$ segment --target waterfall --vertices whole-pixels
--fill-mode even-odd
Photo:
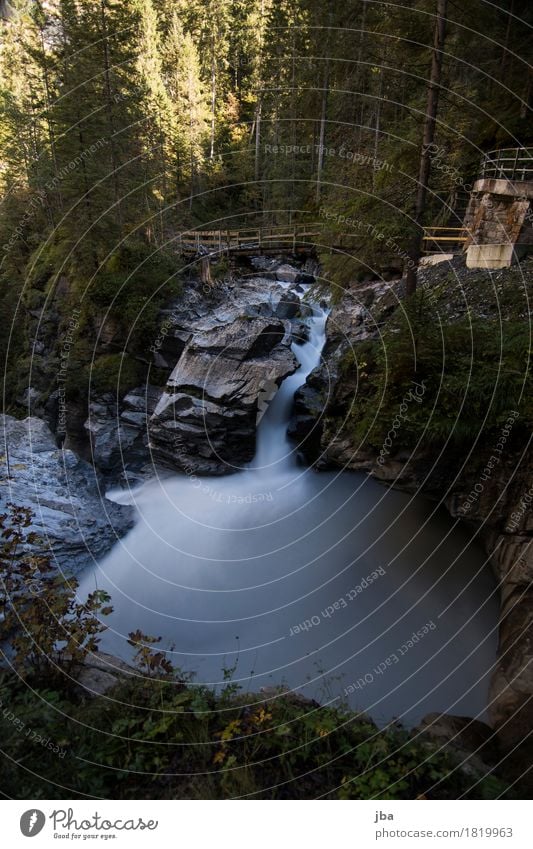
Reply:
[[[98,586],[110,592],[114,609],[101,642],[102,649],[129,660],[132,654],[126,636],[134,629],[159,637],[175,667],[194,673],[194,680],[221,687],[224,667],[236,667],[233,680],[248,691],[282,684],[313,698],[368,711],[378,723],[394,716],[411,725],[430,710],[482,717],[486,702],[487,684],[495,654],[498,611],[493,579],[484,566],[484,552],[446,514],[437,515],[426,500],[384,488],[364,475],[337,471],[317,473],[297,464],[296,447],[285,435],[295,392],[320,360],[328,312],[314,306],[308,343],[292,346],[301,367],[282,382],[259,424],[255,459],[238,474],[210,479],[176,474],[152,479],[127,497],[138,508],[137,524],[94,569],[80,576],[80,597]]]
[[[296,465],[296,446],[287,437],[287,428],[292,410],[294,395],[297,389],[304,384],[309,374],[319,363],[325,340],[325,330],[328,311],[315,305],[313,315],[309,320],[309,340],[302,344],[293,343],[292,350],[301,365],[294,374],[285,378],[262,419],[258,428],[256,456],[249,467],[259,475],[271,469],[286,470]]]

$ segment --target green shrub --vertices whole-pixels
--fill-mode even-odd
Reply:
[[[91,395],[97,395],[109,392],[120,395],[141,384],[146,377],[146,365],[125,354],[106,354],[97,358],[87,370],[86,375],[87,383],[90,383]]]
[[[466,315],[455,321],[443,320],[424,292],[409,301],[385,327],[379,340],[364,343],[347,353],[342,364],[343,379],[357,380],[357,389],[349,415],[348,429],[357,444],[364,443],[378,449],[382,444],[404,400],[416,384],[425,388],[419,402],[410,402],[402,422],[396,449],[413,447],[420,439],[422,445],[440,445],[449,439],[457,445],[477,437],[481,426],[486,434],[502,427],[511,411],[520,411],[519,427],[527,429],[533,424],[533,384],[529,365],[530,344],[528,323],[519,319],[500,321]]]

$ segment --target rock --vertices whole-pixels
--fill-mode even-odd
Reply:
[[[8,502],[31,508],[34,517],[31,529],[39,534],[42,541],[30,550],[50,557],[52,565],[67,575],[75,574],[102,557],[111,547],[133,524],[133,509],[107,501],[103,492],[102,483],[93,467],[79,458],[71,450],[58,449],[53,435],[44,421],[32,417],[21,421],[8,416],[0,416],[0,426],[2,433],[3,474],[0,480],[0,500],[3,513]],[[7,477],[6,446],[9,453],[10,477]]]
[[[300,274],[299,270],[288,264],[282,264],[277,267],[275,271],[276,279],[279,281],[286,283],[302,283],[301,279],[304,275]]]
[[[522,585],[502,586],[502,604],[497,665],[491,681],[489,707],[489,716],[492,723],[508,746],[514,745],[525,737],[527,729],[533,727],[533,589],[530,583]]]
[[[295,283],[298,287],[307,286],[311,285],[315,283],[315,277],[311,274],[303,272],[298,274],[295,279]]]
[[[260,688],[260,694],[265,700],[265,702],[280,700],[290,705],[300,707],[304,710],[311,710],[320,708],[319,703],[315,700],[305,696],[303,694],[282,685],[280,686],[269,686]]]
[[[301,319],[307,315],[309,308],[301,304],[298,294],[271,276],[267,269],[282,267],[279,260],[269,260],[263,265],[270,277],[234,278],[216,284],[207,296],[195,281],[186,285],[181,295],[160,312],[157,334],[149,348],[155,367],[166,369],[170,377],[163,400],[163,387],[138,387],[121,399],[111,394],[92,397],[86,417],[82,420],[83,431],[90,438],[87,454],[101,471],[119,480],[148,467],[153,459],[149,449],[147,423],[161,399],[158,415],[153,418],[154,457],[172,468],[182,469],[192,455],[198,455],[192,467],[205,474],[217,474],[229,469],[228,465],[239,465],[253,453],[257,393],[265,383],[279,382],[296,367],[290,350],[291,320],[299,322],[299,333],[305,333]],[[235,342],[231,334],[246,338],[249,331],[251,350],[244,342],[241,353],[243,364],[236,378],[229,379],[222,371],[235,367]],[[57,417],[57,399],[52,399],[46,416],[53,427]],[[190,440],[191,446],[177,451],[177,438]],[[204,386],[207,376],[202,370],[201,361],[209,362],[209,385]],[[180,410],[180,426],[176,428],[171,411]],[[222,400],[215,384],[220,384],[221,395],[228,394],[228,404]],[[238,441],[243,447],[242,459],[236,456]],[[253,388],[247,395],[246,382]],[[263,324],[254,324],[255,319],[263,320]],[[256,326],[263,332],[254,335]],[[243,373],[250,369],[249,380]],[[217,366],[217,357],[225,351]],[[178,452],[184,462],[175,459]],[[272,355],[270,366],[266,361]]]
[[[256,269],[263,272],[267,272],[275,269],[279,263],[279,261],[271,257],[265,256],[257,256],[251,258],[250,261],[251,265]]]
[[[344,355],[359,342],[377,336],[379,323],[397,301],[395,290],[396,285],[379,280],[348,291],[339,303],[334,305],[328,317],[326,328],[326,340],[320,365],[310,373],[304,385],[296,392],[294,413],[289,426],[289,435],[299,442],[307,462],[318,463],[320,467],[337,466],[368,470],[373,460],[357,456],[353,446],[340,435],[328,439],[323,443],[323,429],[324,415],[330,407],[341,408],[350,403],[357,389],[357,371],[355,367],[351,377],[343,374],[343,380],[339,380],[339,368]],[[300,316],[313,313],[312,306],[301,304]],[[377,472],[383,477],[388,476],[394,478],[393,470]]]
[[[322,416],[326,406],[327,396],[324,391],[321,381],[316,379],[321,369],[317,369],[315,374],[311,373],[305,384],[295,392],[293,412],[287,431],[289,437],[297,442],[304,456],[319,457],[322,432]]]
[[[300,311],[300,300],[296,293],[288,292],[281,297],[278,302],[274,313],[277,318],[284,319],[293,319]]]
[[[237,470],[252,459],[255,451],[255,436],[259,395],[266,384],[277,383],[296,370],[297,362],[290,349],[290,325],[277,319],[239,317],[230,322],[195,333],[184,351],[150,420],[150,443],[154,458],[165,465],[182,470],[203,474],[223,474]]]
[[[133,444],[138,434],[137,429],[125,427],[118,423],[119,415],[116,402],[111,399],[110,404],[103,404],[100,400],[89,403],[89,416],[84,426],[89,436],[91,449],[91,456],[94,463],[103,471],[112,471],[123,464],[123,456]]]
[[[310,336],[309,325],[305,321],[301,320],[296,320],[293,324],[292,336],[293,340],[296,344],[303,344],[309,341]]]
[[[31,411],[35,405],[37,405],[41,397],[41,393],[36,389],[30,386],[25,389],[25,390],[21,396],[17,399],[17,403]]]
[[[440,747],[450,750],[468,769],[483,774],[490,772],[492,768],[500,760],[500,750],[498,738],[493,729],[481,721],[465,717],[446,714],[430,713],[423,718],[419,726],[412,731],[412,736],[423,736]]]
[[[89,667],[83,667],[76,676],[77,682],[84,691],[91,697],[103,695],[116,686],[119,680],[118,678],[111,674],[102,670]]]
[[[299,333],[303,332],[301,319],[306,313],[306,305],[302,305],[298,295],[273,277],[280,268],[285,282],[293,282],[298,270],[261,257],[254,264],[269,276],[229,280],[213,288],[210,304],[196,287],[188,287],[179,301],[166,310],[162,318],[160,335],[165,341],[155,346],[169,360],[168,348],[179,337],[180,344],[174,348],[175,366],[150,421],[150,443],[155,460],[173,468],[201,474],[223,474],[240,468],[253,457],[259,398],[265,386],[277,385],[298,366],[290,348],[292,328],[289,321],[298,321]],[[131,415],[121,415],[121,424],[132,424]]]
[[[92,652],[87,654],[83,664],[74,674],[76,681],[88,696],[92,697],[104,695],[115,687],[124,678],[140,674],[137,670],[115,656],[99,652]]]
[[[136,470],[147,463],[150,459],[148,447],[148,432],[147,423],[162,393],[161,389],[149,385],[132,389],[117,406],[115,397],[111,394],[95,397],[89,405],[89,414],[84,427],[89,436],[92,460],[102,472],[114,473],[130,470]]]

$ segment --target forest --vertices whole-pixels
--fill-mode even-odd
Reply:
[[[239,0],[100,0],[12,1],[3,32],[1,56],[0,191],[2,198],[0,221],[2,315],[6,326],[15,321],[19,331],[10,343],[6,398],[12,406],[26,377],[30,347],[24,331],[28,310],[37,309],[63,279],[68,291],[58,307],[64,319],[82,302],[82,329],[94,310],[111,308],[128,339],[127,352],[135,356],[146,340],[166,288],[176,285],[166,263],[178,232],[198,226],[211,229],[323,219],[330,228],[360,233],[355,259],[325,255],[335,283],[380,264],[397,264],[406,254],[412,233],[435,9],[432,0],[406,3]],[[476,174],[483,151],[531,141],[531,69],[527,61],[529,1],[495,4],[471,0],[466,4],[450,3],[430,188],[424,224],[460,223],[466,190]],[[377,224],[392,246],[387,257],[370,229]],[[127,299],[120,286],[128,275]]]
[[[411,799],[527,799],[531,794],[533,601],[531,298],[533,235],[505,265],[467,265],[463,248],[488,205],[471,201],[492,152],[510,150],[526,164],[505,208],[515,243],[533,231],[532,0],[4,0],[0,4],[0,304],[3,389],[0,495],[0,794],[9,799]],[[223,250],[233,231],[268,233],[274,228],[293,234],[292,249],[269,250],[254,241]],[[427,228],[455,234],[450,252],[427,264]],[[297,250],[297,233],[309,229],[315,242]]]

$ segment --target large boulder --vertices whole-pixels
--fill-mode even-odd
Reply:
[[[193,335],[171,375],[166,388],[150,421],[150,441],[153,457],[163,464],[189,473],[220,474],[236,471],[253,458],[259,397],[266,386],[280,383],[282,379],[296,370],[298,364],[290,348],[291,336],[290,324],[279,319],[241,316],[228,323],[201,330]]]
[[[412,736],[416,738],[420,737],[427,740],[443,749],[450,751],[460,761],[464,768],[483,774],[489,773],[500,760],[500,752],[499,741],[493,729],[483,722],[472,718],[447,714],[431,713],[423,717],[419,726],[412,731]]]
[[[0,480],[0,508],[3,513],[9,503],[31,508],[34,522],[28,530],[34,530],[40,538],[33,549],[35,553],[49,556],[51,564],[65,574],[72,575],[100,559],[133,524],[132,508],[116,504],[106,499],[101,482],[94,468],[71,451],[58,448],[53,435],[46,423],[33,416],[22,421],[3,415],[0,419],[3,464]]]
[[[85,696],[91,698],[105,695],[128,677],[139,676],[139,671],[119,658],[109,654],[97,651],[99,652],[87,652],[82,665],[75,671],[73,676],[83,691]]]

